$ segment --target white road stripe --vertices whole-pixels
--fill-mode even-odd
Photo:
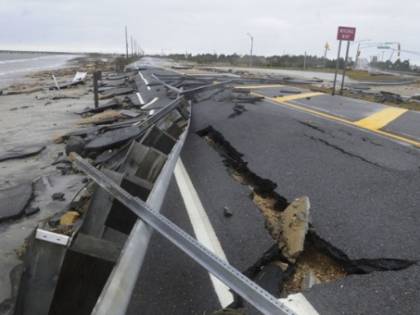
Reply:
[[[179,158],[174,171],[175,178],[185,205],[189,217],[197,240],[222,259],[227,261],[226,256],[214,230],[204,208],[181,159]],[[302,293],[288,295],[288,298],[278,299],[297,314],[302,315],[320,315]],[[209,273],[215,291],[220,303],[223,308],[227,306],[233,302],[233,296],[228,287]]]
[[[144,105],[145,103],[140,93],[138,91],[136,94],[139,100],[140,104],[140,105]]]
[[[287,298],[279,299],[284,304],[297,314],[302,315],[320,315],[305,297],[303,294],[299,293],[296,294],[293,294],[288,296]]]
[[[141,78],[144,82],[145,83],[148,90],[152,90],[151,89],[148,85],[149,83],[145,78],[141,72],[139,70],[138,74],[139,74]]]
[[[174,172],[175,178],[180,191],[197,240],[207,248],[222,259],[228,261],[215,232],[204,208],[185,168],[180,158],[176,165]],[[215,291],[220,303],[223,308],[227,306],[233,302],[233,296],[228,287],[219,280],[210,274],[209,275]]]
[[[146,109],[155,103],[158,99],[158,97],[156,97],[149,102],[141,107],[141,109]]]

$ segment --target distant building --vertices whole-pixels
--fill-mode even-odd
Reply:
[[[354,67],[357,70],[366,70],[366,72],[369,68],[369,61],[365,58],[359,58],[358,57],[357,62]]]

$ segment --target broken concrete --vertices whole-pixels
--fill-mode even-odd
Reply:
[[[45,145],[29,145],[25,146],[20,146],[9,149],[6,149],[4,153],[0,153],[0,162],[12,159],[19,159],[29,157],[38,154],[43,151],[46,147]]]
[[[303,252],[305,239],[309,225],[309,211],[310,205],[308,196],[295,199],[284,211],[279,214],[280,228],[278,243],[284,256],[288,258],[289,261],[294,262],[299,255]]]
[[[122,116],[119,112],[112,110],[107,110],[105,111],[83,119],[82,120],[79,124],[81,125],[94,124],[94,125],[107,124],[115,122],[122,118]]]
[[[116,96],[130,94],[134,92],[134,89],[129,87],[125,87],[123,88],[115,88],[107,90],[100,94],[99,98],[102,99],[106,99],[111,98]]]
[[[66,155],[68,155],[72,152],[75,152],[79,154],[83,154],[82,153],[86,144],[86,142],[82,137],[76,136],[71,136],[67,139],[66,144],[65,151]]]
[[[140,129],[136,127],[126,127],[122,128],[108,131],[101,135],[100,135],[88,143],[85,147],[86,150],[91,151],[95,151],[109,149],[124,143],[134,138],[140,134]]]
[[[28,205],[32,198],[33,194],[32,183],[26,183],[15,186],[6,189],[0,190],[0,222],[7,220],[19,218],[21,216],[25,213],[25,209]]]

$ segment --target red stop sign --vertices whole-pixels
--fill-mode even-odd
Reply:
[[[352,27],[348,27],[340,26],[338,28],[337,36],[337,40],[343,40],[350,41],[354,41],[356,32],[356,28]]]

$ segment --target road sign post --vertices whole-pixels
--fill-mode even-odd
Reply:
[[[348,58],[350,43],[350,41],[354,41],[356,32],[356,28],[352,27],[347,27],[339,26],[338,29],[337,36],[337,40],[339,40],[338,55],[337,53],[336,68],[334,78],[333,86],[332,95],[335,95],[336,89],[336,85],[337,77],[339,66],[339,62],[341,50],[342,40],[347,41],[347,46],[345,59],[344,63],[344,67],[342,75],[342,80],[341,85],[340,94],[342,94],[344,86],[344,83],[346,68]]]
[[[339,43],[337,58],[336,63],[336,67],[335,71],[334,78],[333,86],[332,95],[335,95],[336,85],[337,77],[339,66],[339,62],[341,50],[342,40],[340,40]]]
[[[347,66],[347,62],[349,53],[350,41],[347,41],[346,55],[345,57],[343,69],[342,78],[341,86],[340,91],[340,95],[343,95],[344,83],[346,71]]]

